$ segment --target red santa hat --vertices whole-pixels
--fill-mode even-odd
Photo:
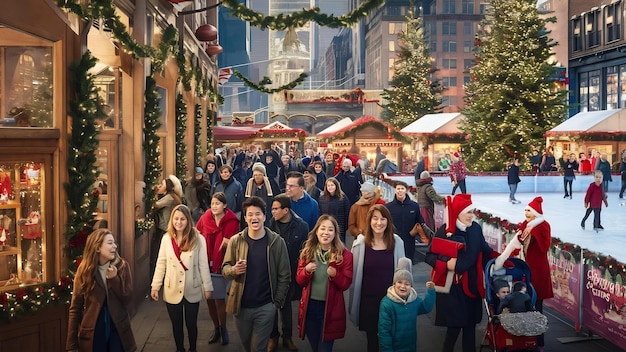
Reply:
[[[536,217],[541,218],[543,217],[543,213],[542,206],[543,198],[539,196],[540,197],[535,197],[528,205],[526,208],[528,210],[536,216]]]
[[[470,211],[474,209],[471,199],[471,194],[459,194],[454,196],[447,196],[445,204],[446,204],[445,210],[447,223],[446,228],[446,233],[450,233],[454,234],[456,229],[456,221],[459,215]]]

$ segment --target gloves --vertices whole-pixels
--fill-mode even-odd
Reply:
[[[521,244],[516,234],[511,240],[505,249],[495,261],[494,270],[498,270],[503,267],[505,263],[510,256],[513,251],[521,248]],[[510,260],[507,268],[511,268],[515,266]]]

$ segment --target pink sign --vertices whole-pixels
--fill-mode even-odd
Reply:
[[[623,349],[626,349],[626,304],[625,300],[626,288],[622,283],[622,279],[618,274],[618,279],[612,276],[607,269],[601,266],[586,265],[583,307],[583,323],[593,331],[604,338]]]
[[[581,264],[575,259],[580,257],[580,253],[574,254],[567,251],[552,247],[548,254],[548,258],[551,269],[551,279],[554,297],[545,301],[546,305],[557,311],[573,321],[576,326],[579,326],[580,289],[581,281]]]

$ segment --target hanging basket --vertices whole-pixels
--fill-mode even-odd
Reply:
[[[213,41],[217,40],[218,36],[218,31],[216,27],[210,24],[204,24],[197,28],[195,32],[195,35],[198,40],[202,42],[206,42]]]

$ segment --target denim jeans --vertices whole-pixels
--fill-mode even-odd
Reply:
[[[262,351],[266,351],[271,332],[272,332],[273,324],[276,313],[276,306],[272,303],[268,303],[262,306],[253,308],[242,308],[236,318],[236,326],[245,351],[249,352],[253,351],[257,352]]]
[[[509,184],[510,194],[509,196],[510,200],[515,200],[515,195],[517,188],[518,184],[516,183],[512,184]]]
[[[305,321],[305,333],[311,346],[311,350],[314,352],[330,352],[333,348],[334,341],[330,341],[322,342],[325,308],[326,302],[317,300],[309,299]]]

